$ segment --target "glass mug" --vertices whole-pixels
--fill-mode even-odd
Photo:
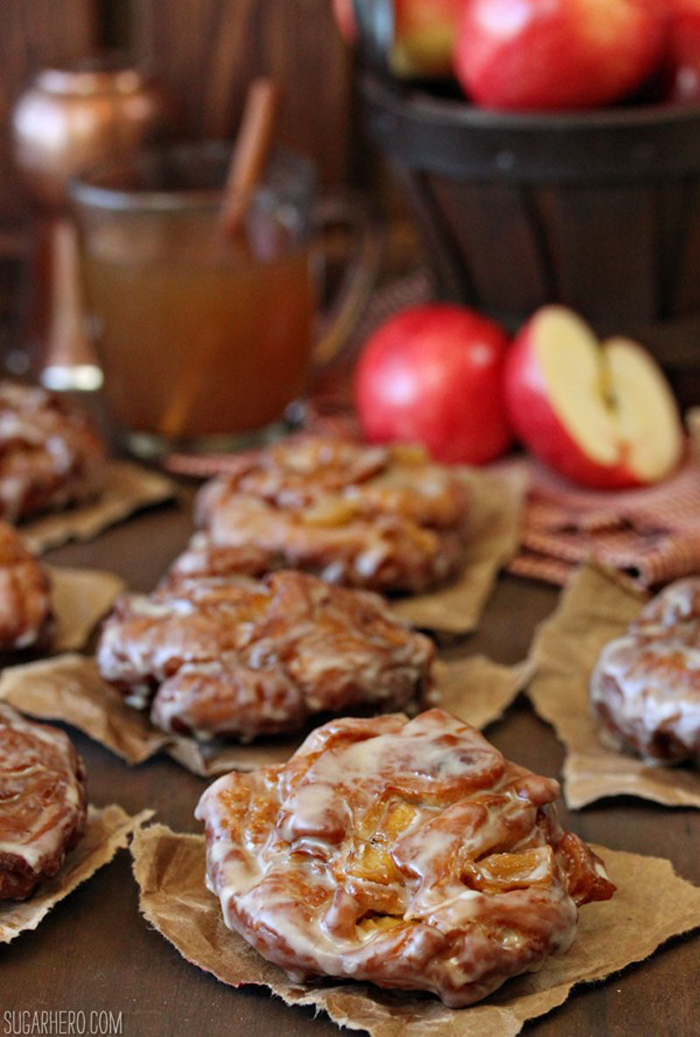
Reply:
[[[78,177],[68,185],[81,242],[81,260],[92,336],[103,371],[105,400],[133,453],[150,458],[174,448],[201,450],[247,445],[278,433],[291,404],[302,397],[315,367],[336,355],[367,297],[376,271],[378,244],[371,222],[359,204],[337,199],[316,203],[314,167],[306,158],[282,150],[275,154],[261,186],[253,193],[240,234],[228,238],[221,227],[220,212],[231,144],[205,142],[153,151]],[[318,298],[317,270],[323,227],[347,222],[355,229],[354,246],[328,325],[318,342]]]

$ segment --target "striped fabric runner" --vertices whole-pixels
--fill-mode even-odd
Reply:
[[[603,564],[624,571],[643,586],[648,587],[700,571],[700,467],[690,455],[676,475],[656,486],[632,491],[603,492],[587,491],[568,485],[530,461],[515,462],[527,467],[530,477],[530,488],[520,551],[509,566],[511,573],[558,584],[564,584],[571,570],[585,560],[594,559]]]

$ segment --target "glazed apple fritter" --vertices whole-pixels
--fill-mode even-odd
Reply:
[[[22,899],[30,895],[39,882],[56,874],[62,865],[67,852],[77,844],[85,828],[87,812],[86,782],[84,768],[67,735],[57,728],[29,721],[5,704],[0,704],[0,855],[0,899]]]
[[[651,761],[670,763],[690,762],[700,766],[700,577],[690,577],[671,584],[647,604],[625,635],[610,642],[603,650],[591,678],[590,691],[592,707],[599,722],[603,739],[620,748],[625,748]]]
[[[389,593],[422,591],[455,577],[462,566],[469,533],[470,503],[466,484],[456,471],[428,461],[422,448],[403,446],[366,446],[346,438],[300,434],[267,448],[242,455],[228,474],[211,481],[200,491],[194,516],[203,531],[194,538],[190,548],[173,566],[172,579],[182,575],[225,575],[240,571],[255,576],[279,568],[294,568],[310,572],[330,582]]]
[[[40,387],[30,387],[10,382],[0,382],[0,517],[13,523],[41,512],[60,509],[69,504],[89,499],[99,493],[103,486],[105,477],[105,452],[103,444],[89,416],[62,395],[50,393]]]
[[[192,733],[201,738],[228,737],[248,741],[261,735],[297,731],[311,716],[328,711],[405,709],[426,702],[431,693],[432,642],[392,616],[381,599],[373,594],[335,587],[307,574],[282,570],[259,581],[247,578],[184,580],[150,594],[121,597],[104,626],[96,657],[103,677],[117,686],[132,704],[143,709],[151,702],[151,721],[166,731]]]
[[[24,545],[19,535],[13,527],[0,520],[0,651],[11,651],[46,645],[49,641],[53,627],[49,578],[42,564]]]
[[[232,773],[216,781],[203,795],[195,813],[206,825],[208,886],[220,899],[225,922],[268,959],[284,968],[296,983],[320,976],[343,977],[395,988],[433,991],[449,1006],[465,1006],[485,996],[509,977],[539,967],[549,954],[567,949],[575,935],[578,905],[609,898],[615,892],[600,861],[577,836],[560,828],[553,803],[559,791],[558,783],[510,763],[473,728],[437,708],[410,720],[398,714],[372,719],[336,719],[315,730],[287,763],[246,774]]]

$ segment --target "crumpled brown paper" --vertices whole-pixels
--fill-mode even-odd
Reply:
[[[35,929],[54,905],[67,896],[79,885],[90,877],[100,868],[111,861],[119,849],[127,846],[130,836],[154,814],[151,810],[145,810],[135,816],[127,815],[120,806],[114,804],[100,809],[90,806],[86,831],[82,839],[66,859],[57,875],[41,884],[33,896],[23,901],[1,901],[0,906],[0,943],[9,943],[23,931]]]
[[[97,623],[110,609],[115,599],[126,587],[125,581],[115,574],[106,571],[47,566],[51,587],[51,602],[56,624],[55,633],[49,649],[54,652],[62,652],[80,649],[84,647]]]
[[[450,661],[436,660],[434,671],[436,684],[440,697],[440,707],[481,730],[501,717],[517,696],[526,686],[532,675],[532,664],[528,661],[512,666],[506,666],[496,663],[484,656],[479,655]]]
[[[482,1003],[460,1010],[449,1009],[435,999],[382,990],[359,984],[305,985],[291,982],[282,970],[264,960],[243,939],[224,926],[218,900],[204,888],[205,848],[203,836],[178,834],[159,824],[137,831],[132,844],[135,877],[140,887],[140,909],[148,921],[189,961],[234,987],[246,984],[265,985],[288,1004],[312,1005],[324,1009],[337,1024],[367,1031],[374,1037],[495,1037],[515,1037],[527,1020],[543,1015],[564,1002],[575,984],[600,980],[634,962],[645,959],[671,937],[700,926],[700,889],[676,876],[669,861],[596,847],[618,889],[611,901],[583,906],[576,938],[568,953],[550,958],[540,971],[511,980]],[[649,889],[654,889],[654,911],[649,908]]]
[[[658,766],[605,746],[598,739],[594,720],[589,708],[589,677],[603,647],[611,640],[621,635],[639,612],[647,599],[630,582],[593,566],[587,566],[578,571],[562,594],[557,610],[538,628],[531,654],[535,672],[526,692],[540,716],[552,724],[568,751],[564,767],[564,796],[569,807],[578,808],[603,797],[622,794],[638,796],[668,806],[700,807],[700,772],[694,768]]]
[[[104,490],[95,500],[73,506],[59,512],[43,515],[22,524],[19,530],[27,546],[36,553],[41,553],[72,540],[79,541],[91,540],[104,530],[142,509],[174,498],[175,488],[171,480],[159,473],[126,461],[111,461],[108,465],[107,481]]]
[[[464,571],[453,583],[428,593],[401,598],[391,602],[391,608],[396,614],[416,627],[452,635],[468,634],[476,629],[486,600],[500,571],[514,556],[519,548],[526,493],[526,477],[520,470],[508,469],[498,473],[464,468],[462,474],[471,492],[473,503],[472,536],[467,550]]]
[[[60,720],[78,728],[129,762],[139,763],[160,750],[171,741],[169,736],[153,728],[144,714],[126,705],[121,695],[102,681],[93,659],[70,652],[52,659],[6,668],[0,676],[0,700],[7,702],[20,711],[42,720]]]
[[[193,773],[207,777],[238,770],[246,771],[287,760],[301,743],[304,732],[247,744],[201,743],[192,737],[173,736],[160,731],[151,724],[146,714],[126,705],[121,695],[101,679],[94,659],[68,653],[53,659],[7,668],[0,677],[0,698],[24,713],[46,720],[61,720],[79,729],[130,763],[137,764],[160,752],[165,752]],[[461,660],[436,663],[435,676],[443,707],[478,727],[482,727],[499,717],[526,684],[531,672],[529,663],[506,668],[480,656],[474,656]]]

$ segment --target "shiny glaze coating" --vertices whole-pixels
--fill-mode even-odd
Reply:
[[[53,628],[50,594],[50,584],[48,576],[40,561],[24,546],[20,536],[12,526],[0,520],[0,651],[23,649],[48,643]]]
[[[614,890],[598,858],[572,833],[561,830],[553,805],[559,784],[510,763],[472,727],[435,708],[410,721],[402,715],[332,721],[313,732],[286,765],[222,777],[203,794],[195,814],[206,824],[208,886],[220,898],[225,922],[297,982],[324,975],[370,981],[380,986],[433,991],[449,1006],[464,1006],[484,997],[510,976],[539,967],[550,953],[568,948],[575,934],[578,904],[610,897]]]
[[[180,580],[149,595],[127,595],[120,599],[104,626],[96,656],[103,677],[115,684],[134,706],[145,707],[155,692],[151,708],[152,721],[166,731],[193,733],[201,738],[230,737],[248,741],[263,734],[284,733],[299,729],[313,714],[351,710],[379,712],[425,704],[431,693],[432,642],[394,617],[379,597],[369,593],[335,587],[307,574],[280,570],[261,581],[242,577]]]
[[[204,530],[172,571],[231,572],[292,567],[311,572],[331,582],[385,592],[419,592],[454,577],[462,565],[469,532],[470,502],[465,483],[454,470],[429,462],[421,448],[397,445],[386,447],[362,445],[347,438],[301,434],[261,450],[242,455],[236,469],[210,482],[200,491],[195,516]]]
[[[610,642],[602,652],[591,677],[590,688],[591,703],[604,739],[655,762],[663,763],[700,762],[700,577],[691,577],[672,583],[647,604],[625,635]]]
[[[45,511],[60,509],[69,504],[92,498],[103,488],[106,471],[104,446],[89,416],[64,397],[36,388],[0,381],[0,519],[15,522]]]
[[[0,703],[0,899],[22,899],[30,895],[39,882],[54,875],[62,865],[67,852],[77,844],[85,828],[87,812],[87,800],[84,768],[67,735],[59,729],[27,720],[8,706]]]

